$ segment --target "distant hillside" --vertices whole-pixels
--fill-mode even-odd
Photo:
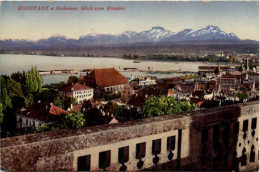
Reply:
[[[219,44],[258,44],[258,41],[246,40],[241,40],[233,33],[227,33],[221,30],[216,26],[209,25],[205,27],[197,29],[185,29],[177,33],[173,32],[162,27],[153,27],[149,30],[138,33],[137,32],[127,31],[122,33],[118,35],[106,34],[95,34],[93,33],[81,36],[79,39],[71,39],[61,35],[55,35],[47,39],[41,39],[37,41],[19,40],[0,40],[0,50],[7,50],[18,49],[31,50],[52,49],[56,49],[58,50],[62,48],[77,49],[89,47],[116,46],[116,47],[121,46],[119,47],[130,46],[159,45],[163,44],[163,45],[176,43],[183,44],[200,44],[204,45]]]

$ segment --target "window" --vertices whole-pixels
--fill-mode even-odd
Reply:
[[[99,168],[104,170],[108,167],[110,166],[111,160],[111,152],[110,150],[108,151],[100,152],[99,155]]]
[[[161,139],[156,139],[158,140],[153,140],[152,143],[152,152],[154,155],[159,154],[160,154],[161,150]]]
[[[136,157],[137,159],[141,159],[141,158],[145,157],[146,149],[146,143],[144,142],[142,143],[136,144]]]
[[[129,159],[129,146],[125,147],[119,148],[118,153],[118,162],[120,163],[124,163],[128,161]]]
[[[175,136],[170,136],[172,137],[168,137],[167,140],[167,150],[174,150],[175,148]]]
[[[79,157],[78,158],[77,171],[90,171],[91,157],[91,155],[88,155]]]
[[[257,122],[257,118],[253,118],[252,120],[251,129],[256,129]]]
[[[248,130],[248,120],[244,120],[243,123],[243,132],[249,131]]]

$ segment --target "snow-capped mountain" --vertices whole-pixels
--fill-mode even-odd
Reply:
[[[21,47],[62,47],[67,46],[80,47],[102,45],[121,45],[137,43],[168,43],[175,42],[173,43],[184,42],[205,42],[209,43],[210,42],[214,43],[219,42],[223,43],[228,42],[238,42],[242,41],[233,33],[227,33],[223,31],[216,26],[209,25],[202,28],[192,29],[185,29],[181,31],[176,33],[166,29],[162,27],[153,27],[149,30],[140,32],[128,31],[122,33],[117,35],[109,34],[102,34],[92,33],[82,36],[78,39],[69,39],[64,36],[60,35],[54,35],[47,39],[41,39],[35,42],[34,41],[20,40],[6,40],[0,41],[0,47],[6,48]]]

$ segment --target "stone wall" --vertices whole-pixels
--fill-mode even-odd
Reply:
[[[115,124],[84,128],[73,130],[64,130],[6,138],[1,140],[1,165],[9,170],[39,170],[43,171],[64,170],[114,170],[112,171],[125,170],[133,171],[140,170],[235,170],[245,170],[258,168],[258,127],[259,101],[240,104],[203,110],[195,112],[168,115],[133,121]]]

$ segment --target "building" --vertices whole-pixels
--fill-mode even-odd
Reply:
[[[157,79],[157,83],[170,84],[179,84],[183,82],[185,80],[183,80],[178,77],[173,77],[169,78],[163,78]]]
[[[42,103],[38,102],[40,103],[35,103],[31,105],[16,112],[17,128],[33,127],[37,128],[38,127],[42,124],[51,124],[57,122],[57,121],[62,115],[66,115],[68,112],[52,104],[44,103]]]
[[[140,86],[144,86],[155,85],[156,83],[156,77],[152,76],[147,76],[145,77],[139,77],[139,84]]]
[[[102,69],[96,69],[92,70],[89,74],[84,77],[80,78],[79,83],[84,84],[93,88],[94,88],[95,96],[100,96],[102,92],[111,92],[115,93],[121,90],[126,83],[128,83],[128,81],[126,77],[125,77],[114,68],[106,68]]]
[[[59,90],[59,96],[62,97],[67,97],[76,98],[78,103],[81,104],[85,100],[93,99],[93,95],[94,93],[93,88],[91,88],[87,86],[80,84],[76,83],[65,87]]]
[[[130,83],[126,83],[128,84],[125,84],[121,90],[121,99],[126,100],[126,101],[130,99],[131,97],[135,92],[134,88],[133,87]]]
[[[174,95],[177,100],[190,100],[191,96],[192,98],[192,93],[194,92],[194,88],[195,88],[194,84],[175,84],[174,87]]]
[[[204,75],[208,77],[214,77],[214,73],[217,67],[218,69],[218,66],[217,66],[199,66],[198,73],[200,75]],[[231,72],[234,69],[229,66],[219,66],[219,67],[222,72],[222,74],[227,74]]]

